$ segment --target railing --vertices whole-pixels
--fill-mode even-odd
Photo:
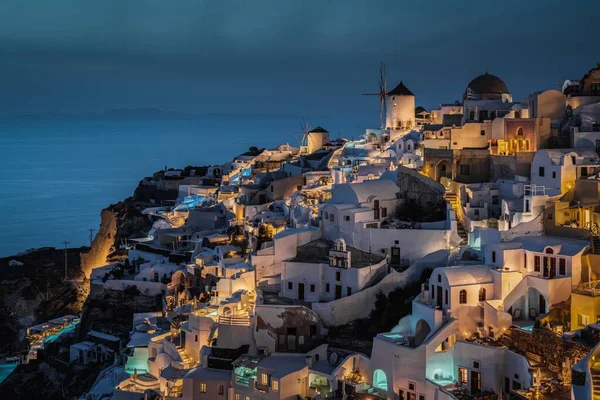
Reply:
[[[244,326],[248,326],[250,325],[250,321],[248,317],[246,316],[241,317],[237,316],[225,316],[221,315],[218,319],[218,323],[221,324],[225,325]]]
[[[590,282],[582,283],[573,287],[572,290],[573,293],[579,294],[587,296],[596,297],[600,296],[600,289],[597,289],[598,285],[600,281],[592,281]]]

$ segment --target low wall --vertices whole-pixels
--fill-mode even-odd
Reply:
[[[407,269],[400,273],[394,270],[379,282],[373,286],[347,297],[325,303],[312,303],[311,307],[319,316],[325,326],[337,326],[346,324],[353,320],[368,317],[374,306],[377,294],[381,292],[386,295],[397,288],[406,286],[410,283],[419,281],[423,272],[427,268],[434,268],[446,265],[448,254],[447,250],[440,250],[427,256],[416,262]]]
[[[159,282],[142,281],[126,280],[108,280],[103,285],[105,290],[124,290],[130,286],[136,286],[139,291],[143,294],[152,296],[153,295],[157,295],[167,291],[167,286]]]

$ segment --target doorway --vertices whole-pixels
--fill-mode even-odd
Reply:
[[[373,210],[374,214],[374,219],[377,220],[380,218],[380,213],[379,200],[374,200]]]
[[[441,308],[442,308],[442,288],[441,286],[437,286],[436,298],[437,302],[437,306]]]
[[[546,304],[544,296],[541,293],[539,296],[539,309],[538,311],[539,315],[545,314],[546,312]]]
[[[336,285],[335,288],[335,298],[336,300],[341,298],[342,296],[342,286],[340,285]]]
[[[470,387],[470,391],[471,395],[478,396],[481,392],[481,372],[475,371],[471,371]]]
[[[304,283],[298,283],[298,299],[300,300],[304,300],[305,296],[304,295],[305,287]]]

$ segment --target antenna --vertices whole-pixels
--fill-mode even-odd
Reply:
[[[89,237],[90,243],[90,248],[92,247],[93,239],[93,232],[96,230],[92,228],[88,230],[90,231],[90,233]]]
[[[380,106],[379,110],[380,118],[380,128],[385,129],[386,104],[387,89],[386,82],[386,68],[384,63],[382,62],[380,66],[380,77],[378,82],[379,86],[379,93],[366,93],[361,95],[366,96],[378,96],[380,100]]]
[[[68,241],[64,241],[62,242],[64,245],[64,261],[65,275],[64,280],[67,281],[68,279],[67,261],[68,247],[67,247],[70,242]]]

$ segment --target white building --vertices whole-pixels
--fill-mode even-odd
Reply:
[[[331,249],[326,241],[318,241],[310,243],[298,249],[298,254],[296,258],[282,263],[281,282],[281,296],[311,302],[328,302],[360,292],[367,284],[372,284],[387,275],[387,261],[379,256],[366,254],[358,250],[349,248],[342,239],[337,239]]]
[[[531,167],[531,184],[538,186],[545,186],[547,194],[554,195],[563,193],[574,187],[575,180],[585,178],[593,175],[597,173],[600,166],[600,159],[597,153],[591,149],[544,149],[536,151]]]
[[[410,129],[415,126],[415,96],[401,81],[397,86],[386,94],[386,123],[385,127],[392,130],[405,129]]]

